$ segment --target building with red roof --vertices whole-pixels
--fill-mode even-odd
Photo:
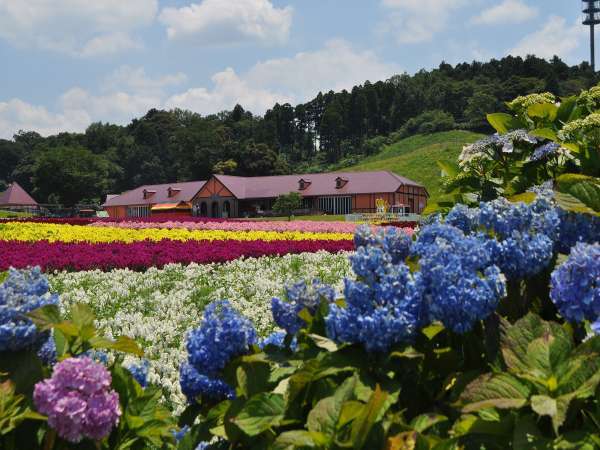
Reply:
[[[388,171],[375,171],[373,172],[344,172],[255,177],[244,177],[225,175],[215,175],[207,181],[142,186],[117,196],[108,196],[104,207],[111,217],[135,217],[167,212],[175,212],[210,217],[238,217],[251,216],[270,211],[277,197],[292,192],[298,192],[303,198],[302,209],[313,212],[321,212],[331,214],[347,214],[355,212],[375,212],[377,200],[381,199],[390,206],[401,208],[407,212],[420,214],[426,206],[428,194],[424,186],[411,180]]]
[[[32,210],[38,208],[38,204],[18,183],[14,182],[9,184],[7,190],[1,193],[0,194],[0,209],[23,210]]]

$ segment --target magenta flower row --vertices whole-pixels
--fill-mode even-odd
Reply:
[[[339,240],[261,241],[218,240],[214,241],[179,241],[163,240],[158,242],[144,241],[129,243],[114,242],[93,244],[81,242],[75,243],[50,243],[46,241],[27,242],[17,241],[0,241],[0,271],[8,270],[9,267],[21,268],[39,266],[45,271],[62,270],[77,271],[99,269],[105,271],[117,268],[128,268],[134,270],[143,270],[149,267],[161,267],[170,263],[207,263],[231,261],[243,257],[255,257],[312,252],[323,250],[330,252],[348,251],[355,250],[352,240]]]

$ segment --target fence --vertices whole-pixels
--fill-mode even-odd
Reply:
[[[374,212],[372,213],[354,213],[345,215],[345,221],[349,222],[366,223],[400,223],[407,222],[418,223],[421,218],[419,214],[409,213]]]

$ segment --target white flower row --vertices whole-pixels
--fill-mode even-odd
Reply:
[[[137,272],[125,269],[108,272],[94,271],[56,273],[50,276],[52,290],[60,294],[63,308],[76,302],[89,304],[96,313],[98,325],[109,336],[126,335],[135,339],[143,345],[147,358],[152,362],[149,377],[149,382],[162,386],[166,400],[179,412],[185,405],[185,399],[180,390],[178,372],[180,364],[186,359],[185,340],[186,332],[200,323],[203,308],[213,300],[227,299],[241,312],[253,321],[260,335],[266,335],[274,329],[270,306],[272,297],[282,295],[286,284],[301,280],[309,281],[316,278],[333,285],[341,292],[343,285],[343,278],[352,274],[347,253],[333,254],[322,252],[270,257],[239,259],[225,264],[191,265],[185,266],[178,264],[169,265],[162,269],[151,268],[144,272]]]

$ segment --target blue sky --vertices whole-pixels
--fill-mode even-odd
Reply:
[[[44,135],[65,131],[83,131],[94,120],[125,124],[152,108],[185,108],[204,114],[232,108],[237,102],[259,115],[277,101],[295,104],[311,98],[320,90],[349,88],[366,80],[387,79],[391,74],[435,67],[443,60],[452,63],[531,53],[548,58],[555,54],[574,65],[588,58],[588,30],[580,24],[580,0],[93,0],[0,0],[0,137],[9,138],[20,129],[35,130]]]

